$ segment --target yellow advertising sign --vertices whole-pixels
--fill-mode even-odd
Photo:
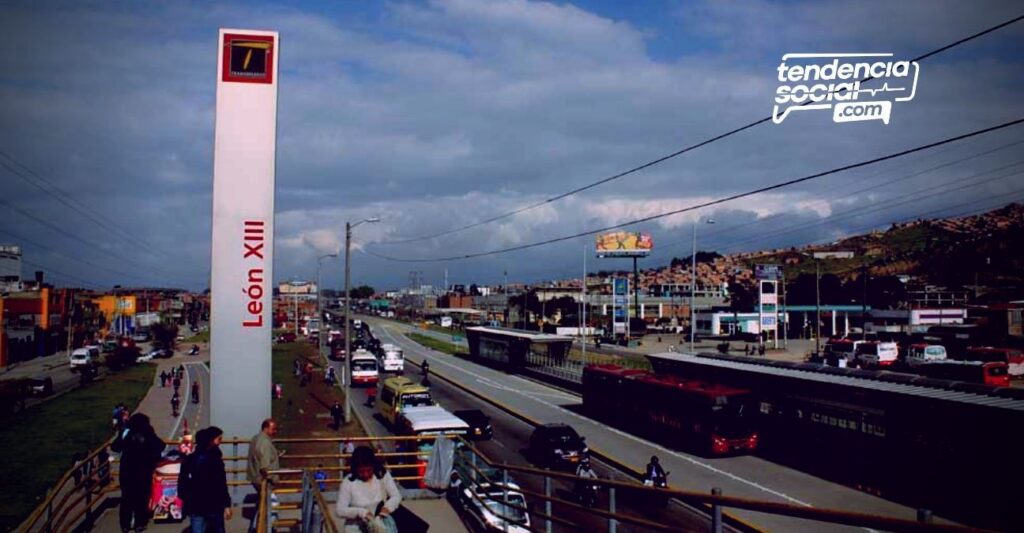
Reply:
[[[653,240],[649,233],[619,231],[597,235],[596,240],[596,252],[599,257],[641,257],[646,256],[653,250]]]

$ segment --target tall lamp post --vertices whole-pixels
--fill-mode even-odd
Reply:
[[[351,358],[350,303],[350,247],[351,243],[352,229],[363,223],[375,223],[380,221],[379,217],[373,217],[353,223],[346,221],[345,242],[345,353],[345,363],[342,369],[342,378],[345,388],[344,421],[349,424],[351,417],[351,404],[350,400],[351,388],[350,370]]]
[[[337,258],[339,253],[332,253],[323,255],[317,258],[317,304],[319,329],[318,338],[319,353],[322,360],[325,356],[324,351],[324,316],[322,308],[322,298],[321,294],[322,288],[321,276],[322,260],[328,258]]]
[[[697,244],[697,226],[702,222],[709,224],[714,224],[714,220],[708,218],[703,220],[699,219],[693,224],[693,235],[692,240],[693,246],[691,260],[691,269],[692,274],[691,285],[690,310],[690,352],[695,353],[695,331],[696,327],[695,312],[695,290],[697,282],[696,262]]]

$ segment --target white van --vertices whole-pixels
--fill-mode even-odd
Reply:
[[[392,344],[384,344],[381,348],[383,354],[382,359],[383,372],[393,372],[400,373],[404,371],[404,354],[402,349]]]
[[[947,360],[947,354],[945,349],[942,345],[919,344],[912,344],[908,348],[905,361],[908,366],[915,367],[927,363]]]
[[[898,345],[894,342],[888,342],[870,341],[858,344],[856,348],[856,361],[860,366],[870,368],[890,366],[898,360]]]
[[[72,372],[75,372],[83,368],[98,364],[99,350],[93,347],[86,347],[74,350],[69,357],[69,367]]]

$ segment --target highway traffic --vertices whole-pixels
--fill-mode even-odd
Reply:
[[[438,376],[430,381],[440,402],[448,409],[479,408],[491,415],[495,425],[496,439],[481,446],[485,453],[494,454],[495,459],[516,464],[530,465],[520,452],[534,424],[552,422],[566,422],[583,434],[595,455],[639,472],[653,454],[659,456],[671,474],[669,485],[674,488],[704,491],[708,487],[721,487],[724,494],[805,506],[873,513],[914,519],[913,509],[778,465],[752,455],[711,459],[688,454],[653,443],[599,423],[579,414],[580,397],[519,376],[514,376],[425,348],[407,338],[404,333],[416,330],[412,326],[374,318],[364,318],[381,342],[399,345],[405,352],[407,361],[418,363],[425,359],[430,362],[431,373]],[[728,512],[740,520],[764,529],[795,531],[818,531],[824,524],[735,509]],[[671,518],[686,523],[686,513],[675,508]],[[602,464],[600,475],[609,476],[613,471]],[[844,529],[840,526],[829,525],[829,529]],[[458,384],[458,388],[451,386],[448,380]]]

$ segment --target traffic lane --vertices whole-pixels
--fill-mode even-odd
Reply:
[[[435,377],[429,381],[432,397],[448,410],[478,409],[490,416],[495,436],[489,440],[475,442],[476,447],[493,461],[522,466],[537,468],[524,455],[534,426],[490,404],[451,385],[441,378]],[[709,523],[705,516],[688,507],[674,504],[664,508],[639,505],[635,498],[628,498],[620,491],[617,501],[617,511],[625,515],[656,522],[687,530],[706,530]],[[605,520],[593,514],[554,504],[555,515],[581,525],[586,529],[604,528],[608,525]],[[624,482],[637,481],[595,458],[593,462],[598,477]],[[514,478],[526,489],[539,493],[544,493],[543,479],[538,476],[513,474]],[[574,496],[572,481],[552,480],[553,496],[572,501]],[[602,490],[595,507],[605,509],[609,506],[607,492]],[[649,529],[631,525],[619,525],[621,531],[648,531]],[[528,499],[536,510],[543,510],[543,500]]]
[[[913,509],[781,466],[753,456],[746,456],[710,459],[691,455],[653,443],[605,425],[566,409],[579,404],[579,396],[570,402],[562,402],[549,396],[568,395],[550,388],[546,394],[536,394],[539,384],[425,348],[406,338],[400,332],[409,330],[399,325],[391,324],[378,327],[387,338],[405,348],[407,354],[428,357],[438,371],[445,371],[462,384],[518,413],[538,422],[563,422],[571,424],[590,439],[591,448],[639,471],[651,455],[658,455],[668,471],[674,472],[669,485],[682,489],[703,492],[718,486],[727,495],[813,507],[819,507],[914,519],[916,514]],[[730,513],[757,526],[773,530],[800,531],[819,531],[823,528],[854,531],[859,529],[731,508]],[[531,385],[534,392],[525,389]],[[400,331],[394,334],[391,327]]]

